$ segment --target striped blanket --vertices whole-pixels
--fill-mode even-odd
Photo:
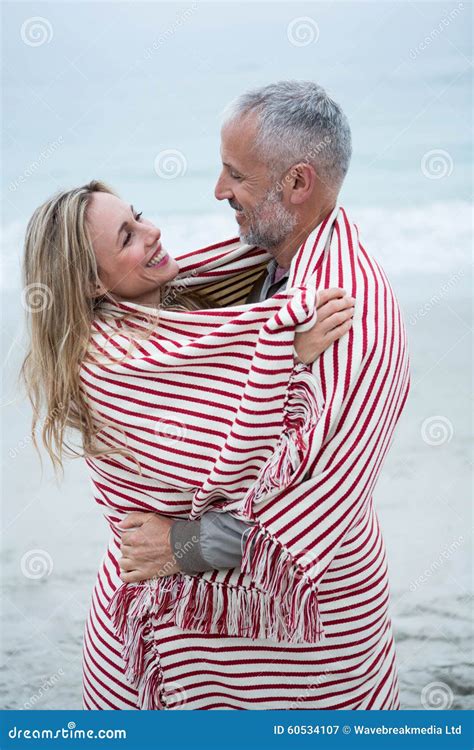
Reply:
[[[112,632],[117,641],[107,656],[125,676],[132,704],[141,709],[173,708],[171,683],[178,681],[187,695],[185,708],[294,708],[298,694],[306,708],[396,708],[398,699],[395,659],[388,606],[388,583],[385,550],[373,502],[373,491],[409,390],[409,362],[405,330],[396,298],[380,264],[366,252],[344,209],[337,206],[304,242],[293,259],[286,291],[260,303],[244,304],[248,292],[269,260],[267,252],[232,241],[179,256],[180,273],[166,291],[204,293],[215,307],[200,310],[162,309],[150,336],[146,308],[129,303],[105,303],[93,327],[89,354],[81,369],[82,384],[91,408],[106,425],[99,436],[105,447],[124,447],[134,453],[87,459],[95,495],[111,525],[112,539],[96,590],[107,632],[99,643],[101,625],[92,615],[87,627],[85,664],[91,705],[97,668],[94,651],[104,652]],[[246,538],[241,568],[161,577],[138,584],[118,584],[119,535],[117,524],[130,510],[148,510],[177,518],[197,519],[210,509],[231,512],[254,523]],[[357,299],[352,330],[309,366],[293,363],[294,332],[311,327],[316,319],[316,289],[340,286]],[[250,658],[209,666],[220,646],[243,656],[255,648]],[[254,679],[249,682],[249,664],[255,664]],[[306,661],[294,663],[295,649]],[[270,650],[279,653],[277,670]],[[304,686],[309,674],[312,683],[306,694]]]

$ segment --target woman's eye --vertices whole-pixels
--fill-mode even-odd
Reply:
[[[127,232],[125,241],[124,242],[123,247],[125,247],[129,242],[131,238],[132,234],[131,232]],[[140,221],[143,212],[133,214],[136,221]]]

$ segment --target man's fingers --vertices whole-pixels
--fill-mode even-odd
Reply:
[[[145,567],[128,571],[126,570],[122,570],[120,576],[121,580],[127,583],[135,583],[140,582],[145,580],[149,580],[153,578],[155,574],[148,568]]]
[[[123,557],[132,557],[132,555],[136,552],[132,546],[128,544],[123,544],[123,542],[120,546],[120,550]]]
[[[143,574],[138,571],[134,571],[130,572],[122,572],[120,576],[121,580],[126,583],[137,583],[147,579],[147,576]]]
[[[130,530],[124,533],[123,533],[121,538],[122,544],[131,547],[136,547],[144,540],[136,533],[138,532]]]
[[[141,527],[144,523],[150,514],[137,511],[127,514],[126,516],[118,525],[118,529],[130,529],[136,527]]]
[[[119,561],[119,567],[120,567],[122,571],[128,571],[126,572],[132,571],[136,569],[136,565],[135,564],[130,558],[122,557],[121,557]]]

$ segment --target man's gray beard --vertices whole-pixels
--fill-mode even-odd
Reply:
[[[297,220],[283,205],[280,196],[271,190],[266,195],[259,205],[252,210],[252,215],[246,214],[249,219],[250,227],[246,230],[240,229],[240,239],[247,244],[270,250],[283,243],[288,237],[296,226]]]

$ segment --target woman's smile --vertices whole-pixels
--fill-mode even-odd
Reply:
[[[162,248],[161,242],[159,242],[158,246],[153,253],[150,259],[146,264],[146,268],[159,267],[164,265],[168,262],[169,258],[167,251]]]
[[[99,272],[99,283],[96,294],[101,296],[110,292],[118,299],[156,306],[160,289],[178,275],[179,269],[175,259],[163,248],[160,229],[116,196],[103,192],[94,192],[89,202],[87,216],[88,225]]]

